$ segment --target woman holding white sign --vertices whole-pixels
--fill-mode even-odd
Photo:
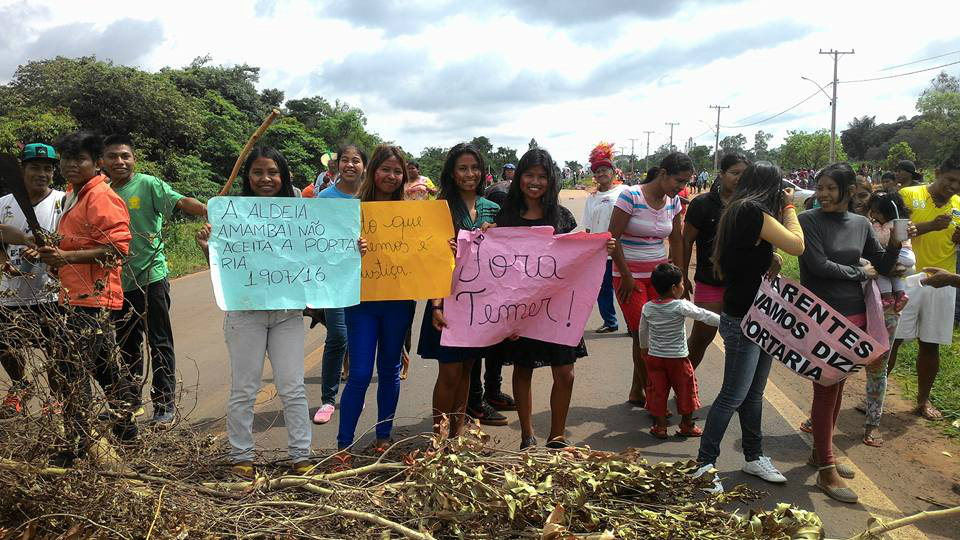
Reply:
[[[377,406],[378,410],[375,450],[383,454],[389,447],[393,422],[400,391],[401,353],[406,335],[414,316],[416,304],[412,299],[391,301],[363,301],[359,304],[345,308],[348,349],[350,359],[349,376],[341,398],[341,413],[337,441],[339,450],[345,450],[353,444],[355,433],[375,364],[378,372]],[[381,145],[375,150],[357,194],[360,201],[403,201],[403,191],[408,175],[402,150],[395,146]],[[342,451],[335,454],[340,466],[348,466],[352,459],[349,453]]]
[[[741,324],[756,295],[763,277],[771,267],[775,247],[798,257],[804,250],[804,240],[793,203],[793,190],[781,188],[781,170],[766,160],[748,166],[741,177],[733,197],[723,213],[718,226],[712,261],[718,273],[724,280],[723,312],[721,316],[719,331],[724,341],[725,363],[722,387],[711,408],[705,423],[698,456],[701,467],[695,475],[700,476],[713,469],[720,452],[720,444],[734,412],[739,413],[745,462],[742,470],[770,482],[783,483],[787,480],[762,453],[762,414],[763,394],[773,359],[743,333]],[[714,477],[714,491],[721,492],[723,487],[718,477]]]
[[[866,307],[862,282],[888,272],[896,265],[902,242],[892,234],[885,250],[877,240],[869,220],[848,210],[856,182],[856,175],[848,163],[834,163],[820,171],[816,177],[816,197],[821,207],[801,213],[799,220],[804,235],[806,248],[799,260],[801,283],[851,323],[862,329],[866,328]],[[841,502],[854,503],[858,500],[857,494],[847,487],[842,478],[853,478],[853,470],[836,462],[832,449],[832,436],[840,409],[844,384],[842,380],[830,386],[813,383],[813,402],[811,414],[814,440],[814,452],[808,463],[818,468],[817,486],[830,497]]]
[[[438,359],[439,369],[433,393],[434,428],[439,430],[443,414],[449,417],[449,432],[451,436],[458,436],[462,430],[473,366],[484,355],[485,349],[479,348],[441,346],[440,341],[442,329],[448,325],[443,314],[443,298],[428,301],[422,323],[417,353],[423,358]],[[485,166],[482,155],[473,144],[459,143],[448,152],[440,177],[440,191],[438,199],[447,201],[451,211],[455,232],[479,229],[484,223],[493,223],[500,208],[497,204],[482,197]]]

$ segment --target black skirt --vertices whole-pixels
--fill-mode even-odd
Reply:
[[[503,363],[533,369],[548,366],[557,366],[574,364],[578,358],[586,357],[588,355],[583,338],[577,346],[570,346],[542,341],[530,338],[521,337],[515,341],[506,341],[501,344],[503,348]]]
[[[434,359],[441,363],[453,363],[486,357],[487,348],[481,347],[476,348],[470,347],[451,347],[441,345],[441,333],[432,325],[434,308],[432,301],[427,301],[423,317],[417,351],[418,355],[426,359]]]

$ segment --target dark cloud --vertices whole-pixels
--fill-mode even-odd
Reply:
[[[610,21],[617,21],[618,25],[633,19],[657,20],[671,17],[686,8],[702,4],[737,2],[741,0],[608,0],[604,3],[593,0],[551,0],[548,4],[542,0],[482,0],[441,1],[418,3],[393,0],[332,0],[317,11],[321,16],[341,19],[366,28],[379,28],[396,35],[416,33],[426,26],[439,23],[447,18],[465,13],[469,15],[512,14],[522,21],[533,24],[542,23],[554,26],[571,27],[601,23],[610,29]]]
[[[314,89],[326,89],[338,94],[374,95],[393,108],[430,112],[444,112],[462,110],[497,111],[527,104],[546,104],[587,97],[600,97],[614,94],[635,85],[651,83],[679,70],[696,68],[720,59],[735,57],[749,50],[768,48],[800,38],[809,32],[809,27],[787,21],[767,26],[719,33],[700,43],[689,46],[670,43],[648,52],[610,58],[589,71],[583,81],[571,81],[558,72],[539,73],[528,71],[512,72],[501,57],[491,54],[478,55],[435,68],[431,66],[425,49],[394,46],[377,51],[349,55],[341,62],[327,62],[311,79]]]
[[[125,18],[113,22],[100,31],[95,30],[88,24],[76,23],[55,27],[44,31],[33,41],[27,44],[21,53],[26,60],[49,58],[60,56],[74,57],[92,55],[121,64],[134,64],[163,41],[163,29],[159,21],[147,21]]]

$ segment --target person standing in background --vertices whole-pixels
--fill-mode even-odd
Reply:
[[[597,191],[589,194],[586,200],[583,219],[586,232],[598,233],[607,232],[609,228],[610,218],[619,195],[627,187],[623,185],[613,185],[613,144],[600,142],[590,154],[591,169],[594,173],[594,178],[597,185]],[[597,301],[603,323],[595,333],[611,333],[620,330],[614,303],[614,294],[612,282],[613,260],[608,257],[601,287]]]

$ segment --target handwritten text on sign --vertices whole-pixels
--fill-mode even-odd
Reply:
[[[277,197],[215,197],[208,202],[208,214],[212,228],[210,242],[211,276],[218,305],[222,310],[258,310],[345,307],[359,303],[360,275],[360,256],[356,242],[360,235],[360,203],[354,200],[312,199]]]
[[[801,285],[783,277],[771,281],[763,279],[751,308],[744,318],[741,327],[746,336],[774,358],[796,373],[825,386],[833,385],[871,363],[887,351],[888,345],[878,341],[834,310],[825,302]]]
[[[496,344],[512,335],[516,335],[573,346],[579,343],[601,285],[607,256],[605,244],[610,234],[577,233],[554,236],[552,227],[515,227],[511,228],[491,228],[486,233],[461,231],[458,240],[457,262],[452,293],[444,302],[444,314],[449,325],[442,333],[441,343],[446,346],[479,347]]]
[[[367,240],[368,250],[362,261],[361,300],[367,301],[441,298],[449,294],[454,261],[449,242],[454,235],[452,220],[446,201],[426,201],[362,202],[362,236]]]

